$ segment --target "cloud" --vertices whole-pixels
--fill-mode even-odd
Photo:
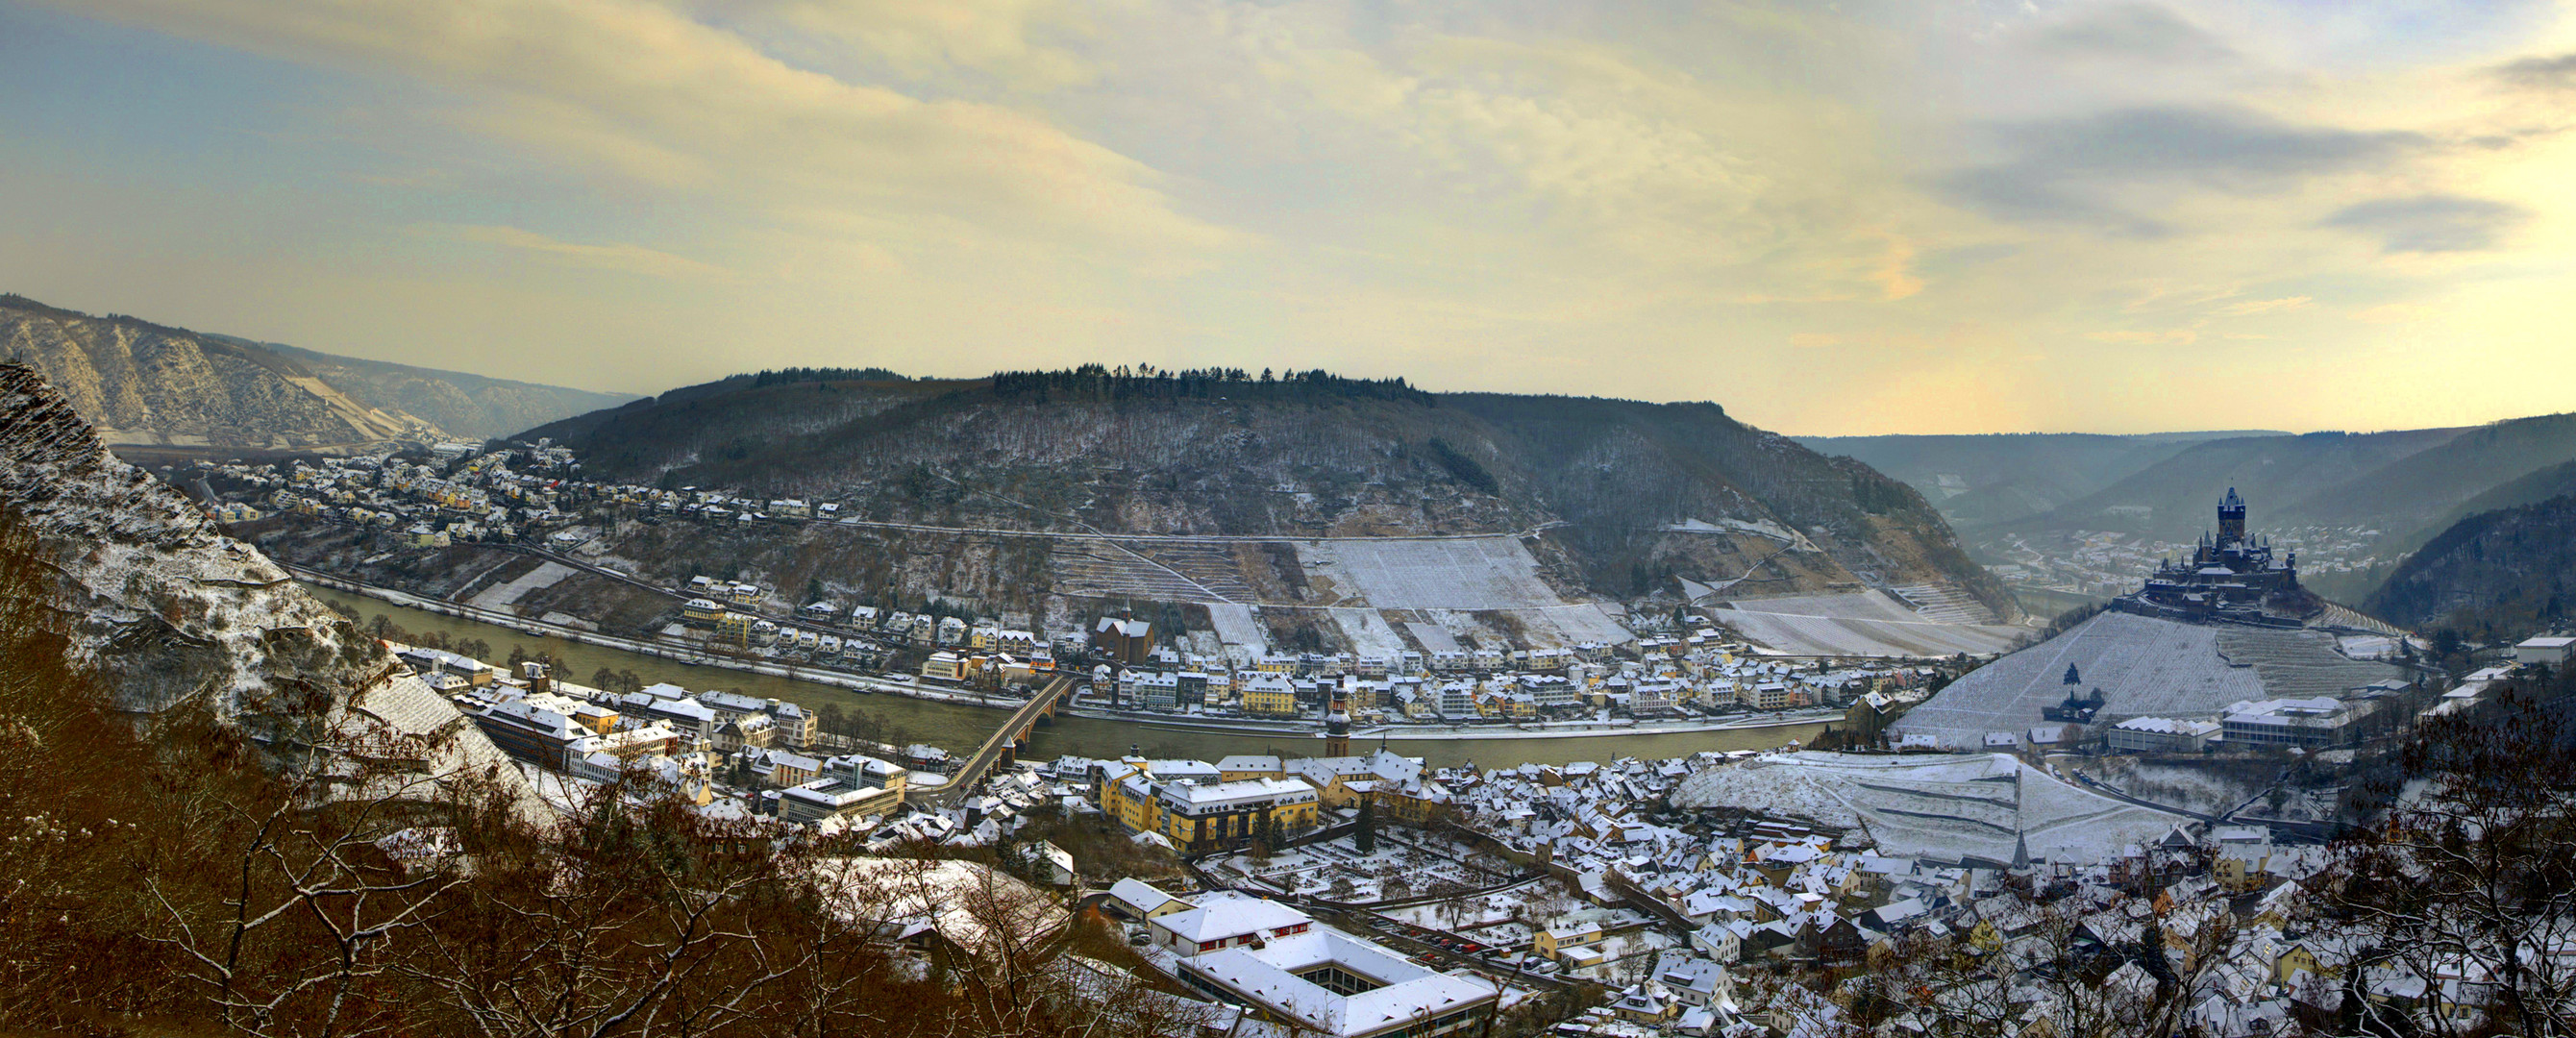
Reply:
[[[2307,308],[2313,303],[2313,298],[2308,296],[2295,296],[2263,300],[2247,301],[2220,308],[2215,313],[2224,316],[2247,316]]]
[[[1956,171],[1935,182],[1951,199],[2010,222],[2084,224],[2140,237],[2154,237],[2173,230],[2166,219],[2141,214],[2159,196],[2193,188],[2243,195],[2277,192],[2310,178],[2368,168],[2425,148],[2430,139],[2408,131],[2361,131],[2291,124],[2253,112],[2224,108],[2157,107],[2128,109],[1999,127],[1994,132],[2011,157],[2001,163]]]
[[[2386,253],[2433,253],[2493,250],[2507,233],[2529,220],[2532,214],[2520,206],[2490,200],[2447,195],[2422,195],[2413,197],[2378,199],[2344,208],[2322,221],[2323,226],[2351,230],[2378,236]]]
[[[1459,34],[1407,36],[1391,43],[1357,38],[1346,26],[1313,24],[1312,13],[1262,12],[1230,41],[1280,94],[1280,105],[1341,117],[1350,162],[1387,165],[1393,173],[1383,190],[1351,201],[1355,212],[1410,203],[1404,222],[1436,218],[1518,251],[1515,274],[1562,277],[1555,290],[1570,290],[1570,282],[1617,281],[1611,295],[1716,298],[1746,302],[1904,300],[1926,287],[1914,268],[1918,241],[1909,212],[1924,209],[1870,150],[1867,117],[1832,99],[1777,91],[1756,99],[1625,48],[1576,39],[1524,40]],[[1326,137],[1318,119],[1295,126],[1302,137]],[[1474,262],[1502,262],[1490,249],[1478,249]]]
[[[1093,80],[1101,70],[1077,51],[1057,41],[1090,34],[1081,13],[1062,0],[780,0],[770,10],[794,28],[865,47],[906,78],[932,78],[967,71],[987,75],[1019,90],[1054,89]]]
[[[563,241],[543,234],[511,226],[490,225],[422,224],[411,229],[422,236],[504,247],[531,253],[568,265],[670,278],[694,276],[722,277],[728,274],[723,268],[662,251],[631,244],[589,244]]]
[[[2369,323],[2380,324],[2407,323],[2423,320],[2435,314],[2438,309],[2431,304],[2410,302],[2393,302],[2358,310],[2351,315],[2354,319]]]
[[[2200,331],[2190,328],[2178,328],[2161,331],[2103,331],[2086,333],[2084,337],[2093,341],[2118,344],[2145,345],[2160,344],[2188,345],[2199,341]]]
[[[2576,90],[2576,53],[2554,56],[2525,58],[2506,63],[2492,70],[2496,77],[2507,84],[2525,89],[2555,91]]]
[[[2201,64],[2233,60],[2238,53],[2209,33],[2164,6],[2142,3],[2122,3],[2077,9],[2077,13],[2040,31],[2036,41],[2043,50],[2083,58],[2112,58],[2163,63]]]
[[[466,104],[452,121],[602,175],[653,188],[691,191],[768,213],[791,206],[835,209],[873,226],[878,235],[934,242],[1001,238],[1085,248],[1203,249],[1236,240],[1232,232],[1179,213],[1162,191],[1156,170],[1038,117],[989,103],[918,99],[884,87],[844,81],[775,59],[741,36],[644,0],[457,0],[435,3],[367,3],[342,0],[81,0],[69,6],[81,13],[314,64],[408,77],[452,93]]]

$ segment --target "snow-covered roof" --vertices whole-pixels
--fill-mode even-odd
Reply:
[[[1403,1029],[1410,1023],[1437,1019],[1495,998],[1497,988],[1475,979],[1432,971],[1378,946],[1325,926],[1296,936],[1269,941],[1262,948],[1235,947],[1180,961],[1180,967],[1293,1020],[1303,1027],[1332,1036],[1362,1036]],[[1330,967],[1379,981],[1383,985],[1354,995],[1340,995],[1300,976]]]
[[[1142,912],[1149,914],[1168,904],[1181,899],[1134,878],[1121,878],[1109,891],[1109,896]]]
[[[1289,905],[1232,892],[1221,892],[1199,899],[1195,908],[1159,918],[1154,925],[1184,940],[1198,942],[1220,941],[1246,935],[1269,934],[1279,929],[1313,922],[1306,913]]]

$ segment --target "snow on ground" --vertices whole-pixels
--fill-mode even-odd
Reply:
[[[1536,886],[1552,883],[1562,890],[1561,883],[1551,878],[1493,893],[1472,895],[1444,902],[1427,903],[1383,910],[1380,914],[1411,925],[1455,932],[1474,932],[1479,940],[1487,943],[1516,947],[1528,941],[1527,927],[1513,921],[1516,913],[1522,911]],[[1518,932],[1517,944],[1507,937],[1512,932]],[[1568,892],[1560,895],[1567,898],[1573,896]]]
[[[2056,861],[2100,861],[2118,856],[2127,844],[2159,838],[2183,816],[2141,807],[2070,785],[2003,754],[1872,756],[1797,751],[1706,767],[1685,780],[1672,797],[1679,807],[1728,806],[1807,818],[1823,825],[1857,831],[1885,853],[2010,864],[2020,843],[2032,858]]]
[[[1285,893],[1319,896],[1344,903],[1363,903],[1428,895],[1444,883],[1464,889],[1488,887],[1498,880],[1492,872],[1470,866],[1438,847],[1408,845],[1381,833],[1374,853],[1364,855],[1358,852],[1348,837],[1308,844],[1283,851],[1263,862],[1248,855],[1232,855],[1214,862],[1212,868]]]
[[[2136,798],[2205,814],[2225,813],[2261,791],[2262,785],[2196,765],[2151,763],[2123,757],[2109,757],[2084,762],[2081,769],[2111,787]]]
[[[1237,604],[1213,604],[1208,607],[1212,624],[1222,642],[1245,645],[1257,653],[1268,652],[1268,643],[1263,625],[1253,614],[1251,607]]]
[[[1404,626],[1429,653],[1462,651],[1460,644],[1440,625],[1421,621],[1409,621]]]
[[[1435,539],[1388,538],[1297,543],[1299,563],[1374,610],[1419,610],[1508,611],[1520,621],[1532,646],[1576,645],[1584,642],[1619,643],[1630,636],[1615,618],[1588,603],[1567,603],[1540,578],[1536,560],[1516,536]],[[1383,617],[1371,612],[1364,620],[1336,610],[1335,617],[1346,633],[1365,624],[1367,633],[1353,642],[1373,645],[1380,636],[1395,638]]]
[[[476,608],[497,611],[513,605],[523,596],[534,590],[550,587],[579,571],[549,559],[539,566],[513,580],[486,588],[471,598],[468,604]]]
[[[2331,696],[2396,675],[2393,666],[2349,660],[2335,651],[2333,638],[2321,632],[2194,624],[2110,611],[2091,618],[2059,636],[2007,656],[1960,678],[1892,725],[1891,736],[1926,734],[1953,748],[1980,747],[1987,732],[2011,732],[2019,738],[2044,721],[2041,712],[2075,692],[2103,691],[2106,702],[2096,723],[2107,724],[2136,716],[2206,718],[2237,702],[2281,696]],[[2070,666],[2076,669],[2077,684],[2064,683]]]
[[[1302,563],[1333,576],[1336,585],[1351,590],[1378,609],[1515,609],[1560,605],[1563,601],[1538,577],[1536,561],[1514,536],[1429,540],[1393,539],[1301,543],[1297,548]]]
[[[1391,659],[1401,655],[1407,647],[1402,638],[1376,609],[1335,609],[1330,614],[1355,654],[1372,655]]]
[[[2008,651],[2025,631],[2015,626],[1944,623],[1928,618],[1879,590],[1849,593],[1789,596],[1737,600],[1708,611],[1710,618],[1775,651],[1793,655],[1836,655],[1909,657],[1953,655],[1962,652],[1981,655]]]
[[[1605,958],[1600,964],[1568,972],[1568,976],[1583,977],[1615,986],[1623,986],[1645,977],[1658,951],[1678,945],[1676,940],[1655,928],[1611,936],[1597,946]]]

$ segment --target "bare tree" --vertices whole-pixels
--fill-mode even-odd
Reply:
[[[2454,1036],[2496,1026],[2516,1035],[2576,1034],[2576,964],[2563,951],[2576,945],[2576,735],[2551,706],[2513,694],[2487,711],[2425,721],[2402,753],[2406,772],[2420,777],[2420,787],[2337,847],[2330,870],[2317,878],[2319,929],[2353,951],[2341,1006],[2355,1027]],[[2370,976],[2423,990],[2422,1000],[2375,1000],[2359,987]]]

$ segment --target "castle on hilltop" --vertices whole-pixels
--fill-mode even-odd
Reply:
[[[2295,551],[2277,557],[2267,539],[2247,534],[2247,505],[2232,487],[2217,506],[2217,533],[2204,532],[2189,560],[2165,560],[2139,590],[2114,600],[2114,607],[2128,612],[2199,621],[2219,620],[2265,626],[2300,626],[2323,607],[2322,600],[2299,585]]]

